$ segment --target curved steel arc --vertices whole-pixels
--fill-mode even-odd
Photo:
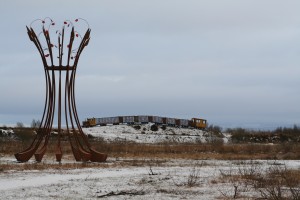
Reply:
[[[52,72],[52,77],[51,75],[52,80],[50,82],[49,86],[50,86],[49,90],[50,92],[49,97],[50,95],[49,106],[50,109],[47,116],[47,122],[43,131],[45,131],[44,141],[44,145],[35,153],[35,158],[37,161],[41,161],[46,151],[48,142],[50,137],[51,131],[51,130],[53,123],[55,108],[56,87],[55,80],[55,73],[53,69]],[[46,40],[48,47],[49,52],[51,60],[51,64],[53,67],[53,58],[51,44],[50,38],[48,32],[47,33],[43,27],[43,30]],[[49,77],[49,72],[47,69],[47,71]]]
[[[71,74],[69,87],[68,88],[68,101],[69,113],[72,126],[73,130],[74,137],[76,141],[77,148],[78,148],[80,153],[83,160],[90,160],[91,158],[91,153],[86,150],[83,145],[79,137],[78,136],[78,131],[75,129],[74,124],[73,117],[76,123],[75,114],[75,112],[72,103],[73,102],[72,89],[74,85],[74,83],[73,79],[75,70],[73,70]],[[78,123],[77,126],[78,128]]]
[[[91,154],[91,161],[96,162],[102,162],[106,160],[107,159],[107,155],[99,152],[93,149],[88,140],[87,136],[84,134],[82,129],[80,125],[80,121],[78,117],[76,105],[75,90],[75,83],[76,67],[75,70],[73,72],[71,93],[72,97],[72,107],[74,115],[74,118],[78,128],[79,132],[79,137],[81,137],[82,138],[84,143],[87,147],[89,151]]]
[[[49,85],[51,81],[50,82],[50,77],[48,72],[49,71],[44,68],[46,83],[46,95],[44,109],[42,119],[40,124],[36,135],[31,145],[26,149],[20,152],[15,154],[15,156],[18,161],[25,162],[29,160],[33,155],[36,151],[40,145],[44,137],[45,133],[44,134],[45,125],[48,119],[50,106],[50,102],[51,88]],[[47,114],[46,115],[46,110],[47,110]],[[45,117],[45,115],[46,116],[46,120]],[[45,122],[44,121],[45,118]]]

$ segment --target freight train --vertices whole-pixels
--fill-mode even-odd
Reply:
[[[88,118],[87,120],[83,121],[83,127],[104,126],[109,125],[130,124],[140,124],[153,123],[158,125],[162,125],[178,127],[185,127],[185,128],[189,127],[201,129],[205,129],[207,126],[207,120],[198,118],[192,118],[191,120],[185,119],[181,119],[164,117],[154,116],[149,116],[143,115],[141,116],[118,116],[114,117],[94,118]]]

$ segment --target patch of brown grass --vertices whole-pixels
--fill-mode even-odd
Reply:
[[[300,146],[291,144],[290,145],[291,152],[285,153],[286,145],[245,144],[229,144],[217,146],[210,144],[185,144],[187,143],[179,144],[166,143],[160,144],[142,144],[131,142],[120,142],[108,143],[101,141],[91,140],[91,144],[97,151],[106,153],[111,157],[126,157],[169,158],[199,159],[228,159],[232,160],[255,159],[300,159]],[[12,155],[24,149],[30,145],[30,141],[0,141],[0,153],[4,155]],[[55,151],[57,144],[56,138],[52,138],[49,142],[46,154],[55,154]],[[63,153],[67,155],[72,154],[69,142],[66,139],[61,142],[63,149]]]
[[[168,142],[156,144],[143,144],[131,142],[113,142],[109,143],[102,140],[98,140],[97,137],[89,140],[91,144],[97,151],[105,153],[112,158],[133,158],[164,159],[208,159],[231,160],[267,159],[300,159],[300,146],[292,143],[288,145],[286,144],[269,145],[263,144],[219,144],[219,145],[207,143],[200,144],[190,143],[176,143]],[[0,140],[0,156],[12,156],[16,153],[21,151],[29,146],[33,137],[29,139],[21,140]],[[61,144],[64,157],[67,156],[72,157],[72,151],[68,139],[64,136]],[[52,136],[49,142],[46,155],[54,156],[57,145],[57,136]]]

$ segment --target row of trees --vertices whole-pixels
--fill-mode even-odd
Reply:
[[[249,130],[242,128],[227,129],[226,132],[231,134],[231,138],[233,142],[259,142],[264,143],[268,142],[272,143],[285,142],[300,142],[300,127],[293,125],[295,126],[290,128],[284,127],[280,127],[276,129],[271,131],[253,130]]]
[[[33,119],[31,123],[31,126],[29,127],[34,128],[38,128],[40,126],[41,122],[42,121]],[[17,128],[23,128],[24,126],[25,125],[21,122],[17,122],[16,125]]]

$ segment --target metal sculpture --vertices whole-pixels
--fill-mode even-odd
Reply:
[[[89,43],[91,30],[86,20],[79,18],[74,21],[65,20],[61,30],[53,31],[55,23],[51,18],[38,19],[32,22],[29,27],[26,26],[29,38],[34,43],[38,50],[43,62],[46,82],[46,96],[44,109],[42,119],[38,129],[37,134],[29,147],[21,152],[15,154],[16,159],[21,162],[27,162],[34,154],[36,161],[41,161],[46,151],[52,129],[55,113],[57,112],[58,127],[58,138],[56,150],[56,160],[61,162],[62,156],[61,140],[63,131],[62,124],[63,111],[66,125],[64,130],[67,134],[71,147],[74,156],[77,161],[81,161],[104,162],[108,156],[93,149],[88,140],[81,127],[77,112],[75,100],[75,78],[78,61],[83,50]],[[83,22],[86,24],[87,28],[83,36],[75,29],[74,24]],[[40,32],[37,34],[32,26],[39,23]],[[56,45],[51,39],[51,35],[55,33],[58,39]],[[63,94],[64,96],[64,101],[62,104]],[[57,104],[57,111],[56,110],[56,102]],[[64,86],[64,95],[63,93]]]

